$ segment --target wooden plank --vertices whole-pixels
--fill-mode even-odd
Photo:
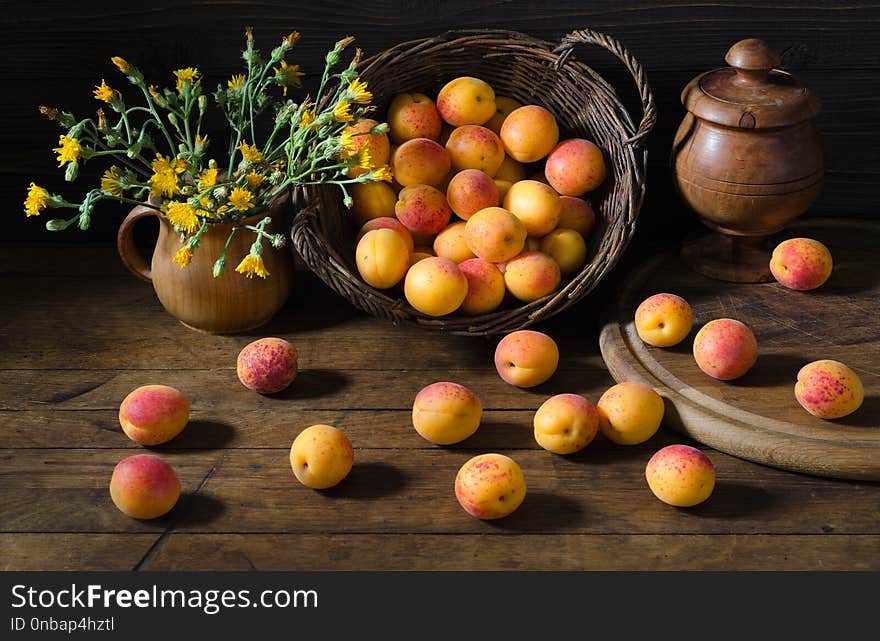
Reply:
[[[276,449],[290,443],[300,430],[317,423],[331,424],[344,431],[358,447],[376,449],[434,449],[433,445],[419,436],[412,426],[410,410],[303,410],[280,408],[265,410],[237,410],[218,412],[209,409],[192,412],[189,424],[178,437],[156,450],[241,449]],[[0,449],[140,449],[139,445],[127,438],[120,429],[117,410],[37,410],[0,412]],[[480,428],[472,437],[456,445],[456,449],[539,449],[533,437],[533,410],[490,410],[484,412]],[[661,430],[657,436],[641,447],[656,449],[674,442],[697,444],[670,431]],[[616,448],[599,434],[589,447],[594,448]]]
[[[154,534],[0,534],[0,571],[124,571],[133,569],[147,553],[158,537]]]
[[[559,393],[583,393],[596,402],[600,393],[614,383],[605,369],[559,371],[547,382],[532,389],[519,389],[504,382],[494,370],[389,369],[385,371],[307,368],[300,373],[289,389],[274,395],[262,396],[244,388],[238,380],[234,370],[36,370],[0,371],[0,410],[59,409],[116,409],[127,394],[140,385],[160,383],[175,387],[187,394],[194,409],[211,408],[218,411],[235,410],[276,410],[281,408],[304,410],[347,409],[411,409],[413,399],[420,389],[433,382],[449,380],[468,386],[480,396],[484,409],[517,410],[535,410],[548,396]]]
[[[453,482],[457,470],[474,452],[451,448],[427,450],[356,450],[356,465],[348,479],[334,489],[318,493],[301,486],[291,474],[286,446],[275,450],[226,450],[222,452],[161,451],[161,455],[177,469],[186,493],[203,486],[195,496],[190,494],[165,518],[143,523],[124,517],[111,503],[106,488],[113,465],[131,450],[8,450],[0,452],[0,502],[4,507],[3,532],[154,532],[158,531],[300,533],[402,533],[681,534],[879,534],[880,489],[877,485],[828,481],[776,471],[712,452],[718,478],[715,492],[708,502],[689,511],[672,508],[655,499],[644,482],[644,468],[651,450],[619,448],[587,450],[569,459],[533,450],[502,450],[521,464],[529,487],[527,499],[517,512],[500,522],[481,522],[465,514],[454,497]]]
[[[146,570],[282,570],[295,571],[350,570],[563,570],[573,571],[605,570],[628,571],[687,570],[742,571],[851,570],[866,571],[880,569],[880,537],[873,535],[629,535],[510,535],[500,532],[496,535],[392,535],[188,534],[171,534],[142,568]]]

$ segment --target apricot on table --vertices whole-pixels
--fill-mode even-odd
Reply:
[[[473,457],[460,468],[455,480],[455,492],[457,500],[463,509],[474,517],[486,520],[502,518],[512,513],[522,504],[527,491],[525,478],[521,468],[512,458],[496,453],[489,453]]]
[[[278,392],[288,387],[298,374],[298,354],[294,345],[284,339],[273,337],[268,337],[253,341],[244,347],[240,352],[237,359],[237,372],[239,379],[245,387],[262,394],[270,394]]]
[[[553,396],[543,403],[536,412],[533,421],[535,439],[542,448],[557,454],[571,454],[584,448],[592,442],[599,429],[599,416],[597,408],[588,400],[581,395],[567,393]]]
[[[497,372],[504,381],[512,385],[523,388],[534,387],[548,380],[556,371],[559,361],[559,350],[554,340],[546,334],[532,330],[518,330],[507,335],[497,345],[494,356],[494,362]]]
[[[645,474],[650,489],[657,498],[667,504],[678,507],[690,507],[704,502],[712,493],[715,483],[715,469],[709,457],[701,450],[685,445],[676,444],[667,446],[655,453],[647,464]]]
[[[111,478],[109,487],[111,499],[118,509],[128,516],[138,519],[151,519],[160,517],[170,511],[178,501],[180,494],[180,485],[177,475],[169,464],[157,456],[149,454],[138,454],[124,459],[115,466]]]
[[[691,307],[682,297],[669,293],[660,293],[651,296],[643,301],[635,311],[635,325],[638,335],[645,343],[657,347],[670,347],[679,343],[687,337],[693,327],[693,315]]]
[[[802,407],[811,414],[823,419],[837,419],[853,413],[862,405],[864,398],[863,384],[855,372],[843,363],[834,360],[826,359],[808,363],[798,372],[795,387],[795,397]]]
[[[162,444],[176,437],[188,423],[190,408],[189,400],[184,394],[175,388],[163,385],[146,385],[137,388],[128,394],[120,404],[118,418],[123,431],[133,441],[148,446]]]
[[[704,373],[718,380],[730,380],[738,378],[747,373],[757,360],[758,355],[756,338],[748,326],[737,320],[724,318],[710,321],[698,331],[693,344],[693,353],[697,364]]]
[[[340,483],[351,471],[354,459],[354,452],[350,441],[341,430],[329,425],[317,424],[304,429],[293,441],[289,456],[290,464],[295,477],[304,485],[313,489],[327,489]]]
[[[417,432],[428,441],[440,445],[448,445],[460,442],[471,436],[479,427],[482,414],[482,405],[478,396],[468,388],[453,382],[438,382],[427,386],[418,393],[413,404],[412,421]]]
[[[599,426],[605,437],[615,443],[623,445],[632,445],[641,443],[651,438],[659,429],[665,410],[663,399],[651,387],[635,382],[622,382],[608,389],[601,397],[597,405],[599,412]]]
[[[784,286],[790,289],[802,291],[816,289],[826,282],[830,275],[833,267],[833,262],[831,254],[827,247],[819,241],[807,238],[794,238],[783,241],[773,251],[770,263],[770,270],[775,279]]]

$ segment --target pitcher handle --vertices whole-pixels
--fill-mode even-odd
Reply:
[[[119,226],[117,237],[117,246],[120,257],[124,265],[136,276],[151,283],[151,270],[150,263],[143,255],[134,243],[133,232],[135,223],[148,216],[158,215],[156,210],[142,205],[135,206]]]

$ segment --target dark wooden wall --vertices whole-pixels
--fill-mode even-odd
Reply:
[[[671,194],[667,162],[672,136],[684,112],[679,102],[680,89],[698,72],[721,65],[728,45],[744,37],[762,37],[784,52],[784,64],[817,90],[825,102],[820,124],[827,149],[826,189],[812,213],[867,217],[878,217],[875,186],[880,170],[880,109],[880,2],[761,2],[666,0],[662,2],[631,0],[511,2],[496,0],[401,1],[281,0],[153,0],[109,3],[104,7],[83,3],[37,1],[4,3],[0,16],[0,75],[3,79],[0,122],[0,167],[5,239],[90,240],[109,242],[124,211],[108,206],[97,212],[93,231],[86,235],[73,230],[49,237],[40,220],[23,218],[21,202],[29,180],[75,193],[77,185],[64,185],[49,149],[57,142],[58,130],[36,113],[36,104],[62,105],[84,115],[95,108],[90,89],[104,77],[117,87],[127,86],[108,59],[119,54],[141,67],[147,75],[168,83],[171,69],[195,64],[204,72],[211,87],[238,68],[243,26],[253,24],[259,45],[268,50],[287,30],[298,29],[303,36],[295,58],[308,71],[318,74],[324,54],[337,38],[350,33],[368,54],[407,39],[432,35],[448,29],[490,27],[515,29],[555,42],[567,31],[588,26],[617,36],[645,65],[658,102],[659,120],[650,144],[650,174],[643,228],[653,231],[680,230],[693,221]],[[606,53],[583,49],[577,55],[608,78],[629,104],[635,105],[634,92],[626,73]]]

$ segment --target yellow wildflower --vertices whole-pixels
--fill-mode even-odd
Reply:
[[[177,79],[176,88],[179,92],[185,83],[193,84],[199,79],[199,73],[198,69],[191,67],[179,69],[173,72]]]
[[[315,117],[313,113],[309,109],[305,109],[301,114],[299,126],[301,129],[305,129],[315,122]]]
[[[301,87],[301,77],[305,76],[300,71],[300,65],[288,65],[286,61],[280,60],[280,67],[273,68],[276,74],[275,77],[276,82],[283,87],[283,93],[286,97],[288,87]]]
[[[263,183],[265,179],[265,176],[255,171],[252,171],[246,175],[245,178],[249,186],[252,188],[256,187]]]
[[[148,90],[151,96],[154,100],[158,100],[162,97],[155,85],[149,85]]]
[[[373,167],[372,159],[370,151],[369,145],[363,144],[358,151],[357,156],[357,167],[365,169],[366,171],[370,171]]]
[[[120,178],[119,167],[113,166],[105,171],[101,179],[100,184],[102,190],[109,193],[114,196],[121,197],[123,194],[123,190],[120,184]]]
[[[151,166],[154,172],[153,176],[149,180],[154,195],[159,194],[166,196],[172,196],[180,191],[178,183],[177,174],[181,173],[185,167],[180,167],[180,160],[169,157],[164,157],[161,153],[157,153],[156,158],[152,161]]]
[[[239,187],[235,187],[232,191],[229,197],[229,202],[235,210],[245,211],[253,207],[253,195],[249,190]]]
[[[296,31],[292,31],[288,36],[286,36],[283,40],[284,45],[288,47],[292,47],[298,41],[300,37],[300,33]]]
[[[372,176],[377,180],[387,182],[391,182],[393,179],[393,175],[389,167],[387,165],[376,169],[372,170]]]
[[[63,166],[66,162],[78,163],[78,159],[82,154],[82,148],[76,138],[70,138],[63,134],[59,139],[59,147],[53,149],[57,154],[57,159],[59,163],[59,167]]]
[[[348,91],[354,101],[359,104],[367,104],[371,102],[373,97],[371,92],[367,90],[367,83],[363,81],[360,78],[356,77],[349,82]]]
[[[116,67],[124,74],[129,74],[132,72],[132,68],[130,64],[122,58],[118,56],[115,56],[110,59]]]
[[[204,151],[209,146],[210,142],[208,135],[204,135],[196,134],[194,142],[194,147],[198,150]]]
[[[117,97],[117,92],[107,85],[104,79],[102,79],[101,84],[96,86],[93,93],[95,98],[109,104]]]
[[[260,164],[264,162],[264,155],[257,149],[256,145],[250,145],[245,142],[241,142],[237,149],[241,152],[244,159],[252,163]]]
[[[168,207],[166,214],[167,219],[177,228],[184,232],[191,233],[195,231],[199,226],[198,218],[194,209],[188,203],[182,202],[173,202]]]
[[[187,267],[190,263],[192,259],[193,253],[188,245],[184,245],[181,249],[177,251],[172,260],[174,263],[178,264],[181,269]]]
[[[24,202],[26,217],[39,215],[41,211],[47,207],[48,192],[44,189],[31,182],[29,187],[27,196]]]
[[[348,152],[352,152],[356,151],[356,146],[354,138],[354,132],[350,128],[346,128],[340,135],[339,142],[342,149]]]
[[[236,268],[236,272],[244,274],[249,278],[253,278],[254,274],[264,279],[270,274],[266,269],[261,257],[250,254],[248,254],[240,263]]]
[[[206,168],[199,176],[197,180],[199,189],[204,190],[214,186],[216,183],[218,170],[215,168]]]
[[[347,122],[352,121],[353,117],[350,111],[350,103],[343,101],[335,104],[333,111],[334,118],[339,122]]]
[[[245,77],[242,73],[237,75],[233,75],[227,82],[229,89],[234,90],[240,90],[244,86],[245,82]]]

